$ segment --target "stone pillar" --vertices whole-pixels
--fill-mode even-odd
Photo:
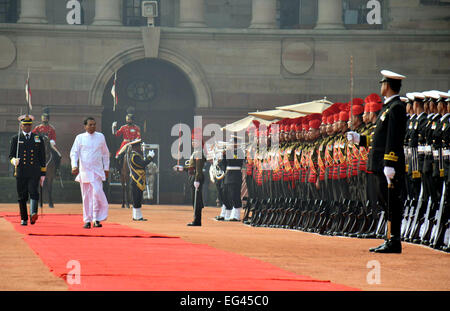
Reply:
[[[42,24],[46,24],[48,23],[46,15],[46,0],[21,0],[21,12],[20,17],[17,23],[23,23]]]
[[[250,28],[277,28],[276,17],[276,0],[252,0],[252,19],[251,23]]]
[[[204,0],[180,0],[179,16],[179,22],[178,27],[206,27],[204,19]]]
[[[95,0],[95,16],[92,25],[120,26],[122,23],[120,11],[121,9],[121,0]]]
[[[345,29],[343,22],[342,13],[343,8],[342,5],[342,0],[318,0],[318,18],[317,23],[315,29]]]

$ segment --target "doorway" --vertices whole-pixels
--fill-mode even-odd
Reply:
[[[115,154],[121,143],[123,138],[113,136],[111,128],[112,122],[117,121],[117,128],[125,124],[125,117],[129,108],[134,108],[135,122],[140,128],[142,140],[148,144],[158,144],[160,149],[159,160],[160,185],[159,190],[160,204],[175,204],[186,203],[185,192],[185,174],[178,174],[172,171],[172,166],[176,164],[176,160],[171,157],[171,146],[178,137],[171,136],[172,127],[177,126],[180,122],[189,125],[192,129],[195,104],[195,96],[191,83],[184,73],[175,65],[165,60],[149,58],[136,60],[125,65],[118,70],[116,83],[117,105],[113,112],[113,99],[111,92],[114,76],[109,80],[103,93],[102,131],[105,136],[111,154]]]

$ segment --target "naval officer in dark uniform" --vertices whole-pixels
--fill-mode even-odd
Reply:
[[[383,107],[376,121],[376,127],[373,136],[369,135],[360,135],[355,132],[349,132],[347,136],[349,140],[364,146],[371,146],[368,162],[368,170],[372,171],[376,177],[377,189],[377,195],[384,209],[387,216],[387,237],[385,243],[375,248],[371,248],[370,251],[381,253],[401,253],[402,250],[400,236],[403,201],[402,195],[404,186],[405,160],[403,145],[405,135],[407,119],[405,105],[400,99],[399,93],[401,86],[401,81],[406,77],[384,69],[381,73],[384,77],[381,81],[381,95],[385,97]]]
[[[15,172],[17,189],[19,206],[21,218],[21,225],[27,225],[28,218],[27,203],[29,197],[30,199],[30,223],[34,224],[38,218],[39,184],[42,186],[45,179],[46,170],[45,146],[42,137],[32,132],[32,122],[34,117],[30,115],[23,115],[18,118],[21,128],[20,132],[11,139],[9,159],[11,163],[15,166]]]

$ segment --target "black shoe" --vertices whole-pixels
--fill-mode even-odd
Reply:
[[[187,226],[201,226],[201,223],[200,223],[190,222],[192,223],[188,223]]]
[[[370,248],[369,250],[370,252],[374,252],[375,250],[379,248],[384,247],[384,246],[387,242],[386,240],[384,243],[376,247]]]
[[[27,226],[27,220],[21,220],[21,225],[23,226]]]
[[[216,216],[215,219],[215,220],[220,221],[224,221],[225,218],[224,217],[219,215],[220,216]]]
[[[91,227],[91,223],[90,222],[86,222],[83,227],[83,228],[88,229],[92,228]]]
[[[141,217],[142,218],[137,219],[133,218],[133,221],[147,221],[147,219],[145,219]]]
[[[240,220],[236,218],[232,218],[228,221],[237,222],[241,221]]]
[[[402,251],[401,243],[400,240],[391,240],[393,239],[386,241],[384,244],[374,250],[373,252],[380,253],[401,253]]]
[[[38,214],[32,214],[30,218],[30,224],[33,224],[31,225],[35,224],[35,223],[38,218]]]
[[[99,221],[95,221],[93,225],[93,227],[102,227],[102,225]]]

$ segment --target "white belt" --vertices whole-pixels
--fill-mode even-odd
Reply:
[[[226,170],[241,170],[241,167],[235,166],[227,166]]]

